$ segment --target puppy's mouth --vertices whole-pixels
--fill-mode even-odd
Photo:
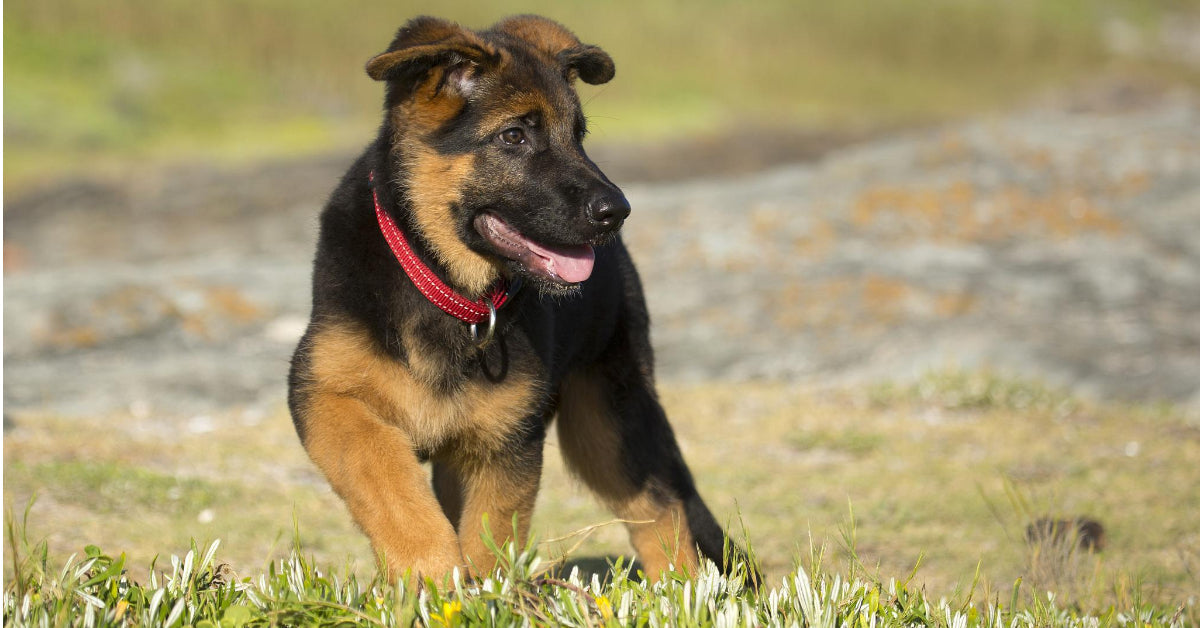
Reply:
[[[523,235],[513,227],[494,214],[483,213],[474,218],[474,226],[478,233],[505,257],[516,261],[529,272],[559,284],[575,284],[584,281],[591,275],[596,257],[591,245],[549,245],[536,243]]]

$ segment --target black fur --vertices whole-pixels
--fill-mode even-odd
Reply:
[[[510,371],[533,372],[545,393],[522,427],[510,436],[512,460],[521,461],[530,446],[540,448],[566,375],[576,371],[596,372],[621,422],[622,465],[611,470],[638,486],[653,486],[682,503],[701,554],[722,565],[725,534],[700,497],[655,393],[648,315],[637,272],[614,224],[598,224],[588,209],[607,203],[618,214],[629,206],[618,188],[587,158],[582,146],[585,123],[569,75],[574,71],[586,82],[599,83],[613,77],[612,60],[600,49],[587,46],[563,50],[551,64],[524,41],[502,32],[476,34],[495,48],[482,50],[472,71],[484,78],[453,117],[435,129],[396,128],[396,116],[386,115],[377,138],[353,164],[331,196],[323,212],[313,275],[312,324],[296,350],[289,378],[289,404],[300,440],[306,440],[306,399],[313,335],[332,320],[365,326],[380,351],[405,365],[414,346],[440,368],[430,385],[449,395],[473,381],[502,381]],[[514,259],[503,262],[504,274],[525,279],[525,286],[499,312],[497,340],[479,351],[462,323],[427,301],[404,274],[382,236],[376,220],[369,176],[374,172],[379,203],[401,227],[421,260],[446,278],[431,243],[420,237],[411,191],[404,187],[406,154],[396,138],[420,136],[415,140],[442,156],[474,155],[473,170],[454,209],[455,231],[469,248],[497,259],[496,251],[473,225],[480,213],[493,212],[532,240],[549,245],[593,245],[596,261],[590,277],[579,285],[564,286],[530,272]],[[388,83],[388,112],[412,99],[425,75],[463,59],[462,53],[450,52],[416,60],[379,72]],[[484,126],[496,116],[494,105],[513,90],[538,93],[552,111],[525,111],[497,126]],[[388,51],[403,50],[429,23],[417,19],[399,32]],[[486,76],[496,50],[503,48],[511,61],[502,76]],[[508,145],[496,134],[518,128],[526,142]],[[400,333],[415,334],[402,344]]]

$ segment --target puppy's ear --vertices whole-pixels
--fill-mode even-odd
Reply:
[[[607,53],[598,47],[589,45],[580,45],[582,46],[561,51],[556,57],[560,64],[567,70],[569,79],[571,70],[577,72],[579,78],[588,84],[597,85],[610,81],[615,76],[615,66],[613,61]]]
[[[581,43],[576,36],[559,23],[543,17],[532,15],[520,15],[503,20],[495,26],[494,30],[522,39],[553,60],[561,67],[565,78],[572,81],[576,76],[587,83],[595,85],[606,83],[615,75],[615,66],[610,56],[598,47]]]
[[[412,92],[436,67],[444,70],[439,88],[446,86],[464,97],[473,91],[479,72],[500,62],[500,53],[472,32],[452,22],[436,18],[424,16],[412,20],[398,30],[389,48],[369,61],[366,66],[367,75],[376,80],[386,81],[406,92]]]

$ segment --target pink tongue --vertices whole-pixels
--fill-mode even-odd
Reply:
[[[522,235],[515,229],[493,214],[485,213],[476,218],[475,225],[480,234],[489,240],[509,258],[517,260],[530,271],[546,276],[551,279],[567,283],[579,283],[589,278],[594,266],[595,256],[593,248],[588,245],[558,246],[539,244]]]
[[[526,239],[524,243],[535,254],[547,262],[548,271],[568,283],[577,283],[586,280],[590,275],[594,266],[595,256],[593,248],[589,246],[552,247],[535,243]]]

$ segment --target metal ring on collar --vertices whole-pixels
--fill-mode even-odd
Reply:
[[[491,300],[487,298],[486,302],[489,312],[488,327],[482,339],[480,339],[476,323],[471,323],[469,327],[472,338],[479,349],[483,349],[492,341],[494,337],[497,319],[497,314],[495,306]]]

